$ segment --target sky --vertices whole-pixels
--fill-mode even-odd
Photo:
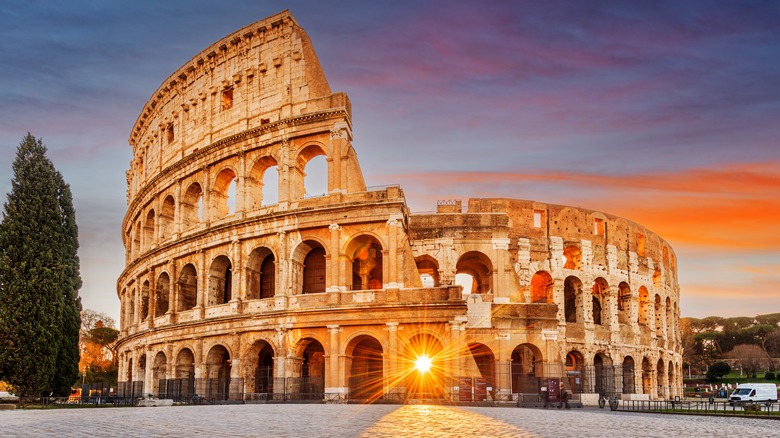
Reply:
[[[668,240],[678,257],[682,317],[741,316],[780,312],[780,1],[682,0],[642,2],[608,1],[231,1],[70,0],[66,2],[3,0],[0,4],[0,202],[10,190],[15,151],[27,131],[44,140],[50,158],[71,186],[79,227],[83,306],[119,318],[116,281],[125,264],[120,228],[127,207],[125,174],[131,158],[129,133],[146,100],[169,75],[203,49],[235,30],[288,8],[309,35],[332,89],[348,93],[353,107],[354,142],[367,185],[401,184],[412,212],[435,210],[436,200],[476,197],[507,197],[595,209],[636,221]]]

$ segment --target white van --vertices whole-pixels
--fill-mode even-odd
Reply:
[[[730,396],[729,400],[732,405],[737,404],[751,402],[777,402],[778,400],[777,386],[772,383],[745,383],[739,385]]]

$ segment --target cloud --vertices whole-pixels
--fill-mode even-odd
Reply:
[[[491,172],[443,172],[384,175],[385,180],[402,183],[411,198],[420,198],[422,205],[432,205],[430,201],[437,195],[448,197],[489,197],[528,198],[520,195],[535,194],[552,197],[533,197],[536,201],[579,206],[618,215],[638,222],[678,245],[690,245],[746,251],[753,250],[773,251],[780,247],[780,197],[780,162],[746,163],[673,172],[663,172],[621,175],[553,171],[529,173]]]

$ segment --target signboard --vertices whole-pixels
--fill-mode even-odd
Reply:
[[[487,401],[487,379],[479,377],[475,377],[474,380],[474,401]]]
[[[546,385],[547,401],[549,403],[559,403],[559,392],[560,380],[557,378],[552,378],[541,381],[543,385]],[[544,394],[544,391],[541,392]]]
[[[458,379],[459,383],[459,401],[472,401],[472,379],[468,377],[461,377]]]

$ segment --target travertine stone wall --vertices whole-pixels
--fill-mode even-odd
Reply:
[[[127,173],[128,208],[122,227],[127,263],[117,283],[122,315],[118,348],[120,393],[130,396],[151,393],[166,396],[253,400],[262,397],[315,396],[326,400],[441,397],[461,400],[463,378],[487,382],[486,398],[507,401],[521,393],[535,393],[542,378],[561,377],[586,401],[619,394],[628,398],[662,398],[682,394],[678,274],[673,250],[663,239],[638,224],[600,211],[511,199],[470,199],[465,213],[460,201],[442,202],[436,214],[410,214],[400,186],[366,187],[352,142],[351,106],[345,94],[331,92],[309,38],[286,10],[233,33],[204,50],[166,79],[145,105],[129,136],[134,155]],[[327,193],[307,194],[306,184],[318,157],[324,157]],[[426,379],[412,371],[414,359],[424,353],[434,357],[433,379]]]

